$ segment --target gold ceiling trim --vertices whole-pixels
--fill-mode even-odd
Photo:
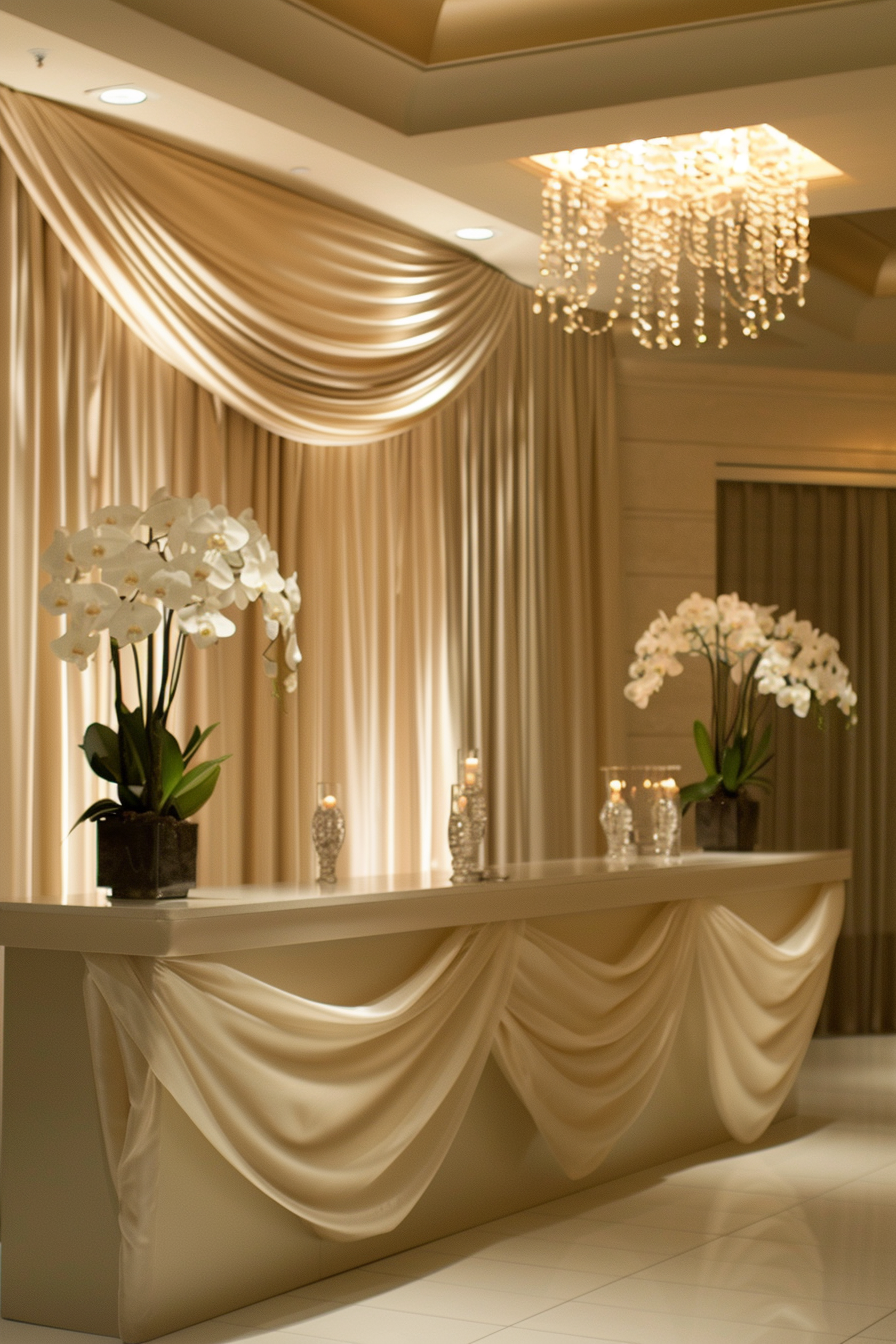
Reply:
[[[287,0],[293,6],[315,12],[427,67],[565,46],[603,39],[779,13],[843,7],[844,0],[391,0],[388,5],[379,0]]]

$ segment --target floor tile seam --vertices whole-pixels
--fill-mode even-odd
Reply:
[[[778,1293],[773,1290],[767,1290],[744,1287],[730,1288],[721,1284],[696,1283],[684,1280],[652,1279],[647,1271],[640,1271],[630,1277],[637,1282],[652,1282],[667,1285],[678,1285],[685,1288],[698,1289],[706,1288],[712,1291],[722,1291],[749,1294],[758,1297],[780,1296],[783,1301],[798,1303],[824,1303],[829,1302],[837,1306],[849,1306],[858,1308],[879,1309],[881,1304],[872,1302],[860,1302],[839,1298],[810,1296],[804,1293]],[[866,1330],[878,1321],[893,1313],[896,1307],[882,1308],[884,1315],[862,1328]],[[824,1278],[824,1271],[811,1271]]]
[[[474,1317],[460,1317],[449,1314],[444,1310],[434,1311],[418,1305],[406,1308],[377,1303],[374,1297],[348,1301],[341,1299],[308,1299],[309,1304],[319,1308],[338,1309],[353,1307],[361,1307],[403,1315],[417,1314],[438,1319],[468,1321],[472,1324],[495,1324],[491,1322],[483,1322]],[[441,1281],[440,1286],[462,1292],[479,1292],[502,1293],[509,1298],[526,1296],[541,1297],[549,1304],[534,1313],[539,1314],[576,1300],[597,1289],[591,1289],[572,1298],[556,1298],[540,1294],[524,1294],[519,1291],[477,1286],[452,1284]],[[508,1328],[518,1322],[505,1323],[498,1328]],[[284,1326],[278,1328],[289,1329]]]
[[[675,1259],[684,1254],[689,1254],[694,1250],[702,1250],[716,1241],[722,1240],[726,1234],[714,1234],[712,1240],[683,1252],[678,1251],[653,1262],[644,1268],[654,1268]],[[489,1257],[481,1257],[483,1263],[506,1263],[524,1265],[533,1268],[566,1268],[563,1266],[532,1266],[531,1262],[510,1260],[491,1261]],[[611,1271],[606,1271],[610,1276],[608,1283],[601,1286],[609,1286],[609,1283],[617,1282],[621,1279],[632,1277],[642,1272],[640,1270],[630,1270],[623,1273],[616,1274]],[[588,1244],[576,1243],[552,1243],[548,1244],[577,1246],[584,1245],[584,1249],[591,1249]],[[625,1250],[628,1248],[603,1247],[599,1246],[594,1249],[607,1250]],[[481,1258],[471,1255],[470,1259]],[[586,1271],[569,1271],[573,1272],[588,1272]]]
[[[422,1316],[427,1316],[431,1319],[449,1321],[463,1321],[464,1324],[483,1327],[485,1333],[479,1335],[471,1344],[478,1344],[478,1341],[489,1338],[505,1330],[516,1327],[490,1322],[484,1322],[462,1318],[435,1316],[425,1312],[411,1313],[398,1312],[385,1309],[369,1308],[378,1311],[386,1318],[392,1316],[400,1317],[415,1314]],[[357,1340],[341,1339],[337,1336],[331,1336],[332,1344],[357,1344]],[[302,1339],[303,1331],[285,1329],[280,1333],[289,1333],[298,1339]]]

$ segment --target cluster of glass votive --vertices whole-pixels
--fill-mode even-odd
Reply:
[[[458,751],[458,782],[452,785],[448,837],[452,861],[451,883],[457,884],[480,881],[483,875],[481,852],[486,830],[487,816],[480,752],[475,747]]]
[[[336,861],[345,838],[345,822],[339,803],[340,785],[332,782],[320,782],[317,787],[318,801],[312,820],[312,838],[318,858],[319,872],[319,881],[329,883],[336,882]]]
[[[656,856],[668,859],[680,855],[681,823],[680,791],[675,775],[680,766],[640,767],[612,767],[602,767],[606,789],[606,797],[600,813],[600,820],[607,842],[607,858],[615,862],[623,862],[638,856]]]

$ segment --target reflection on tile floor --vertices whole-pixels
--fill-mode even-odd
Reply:
[[[800,1116],[776,1126],[761,1142],[748,1148],[732,1143],[355,1270],[166,1337],[166,1344],[468,1344],[487,1339],[495,1344],[575,1344],[576,1340],[630,1344],[843,1344],[846,1340],[896,1341],[896,1037],[824,1039],[813,1043],[800,1079]],[[92,1336],[0,1321],[0,1344],[110,1344]]]

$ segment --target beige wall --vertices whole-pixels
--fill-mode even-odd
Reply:
[[[715,492],[720,477],[896,485],[896,375],[837,374],[813,371],[668,364],[646,361],[620,361],[618,414],[621,506],[622,634],[626,648],[619,665],[620,706],[624,716],[624,749],[628,764],[682,763],[685,781],[702,776],[689,732],[693,719],[707,714],[709,689],[705,666],[695,660],[680,678],[669,681],[644,712],[621,700],[621,691],[633,643],[661,606],[669,611],[692,590],[715,594]],[[749,600],[774,602],[774,594],[749,594]]]

